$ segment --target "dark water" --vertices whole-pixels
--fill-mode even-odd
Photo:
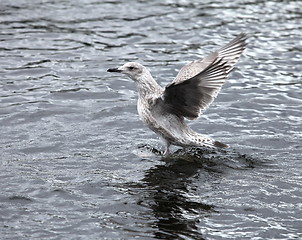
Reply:
[[[302,239],[302,95],[301,91],[302,41],[302,1],[258,1],[254,0],[218,1],[99,1],[95,0],[63,1],[1,0],[0,5],[0,142],[1,146],[0,159],[0,239],[261,239]],[[250,36],[248,49],[215,102],[199,120],[191,123],[193,128],[231,146],[228,151],[191,150],[187,152],[177,152],[171,159],[163,160],[149,149],[162,147],[156,136],[141,123],[136,112],[136,93],[134,84],[129,79],[105,72],[107,68],[119,66],[128,61],[138,61],[149,67],[155,77],[163,86],[173,79],[178,69],[188,61],[203,56],[224,44],[241,32],[247,32]]]

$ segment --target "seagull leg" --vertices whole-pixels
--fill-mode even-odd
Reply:
[[[166,146],[165,150],[163,154],[163,156],[168,156],[170,153],[170,148],[169,150],[170,144],[169,142],[166,142]]]

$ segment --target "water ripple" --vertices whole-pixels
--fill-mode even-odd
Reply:
[[[301,239],[301,153],[302,123],[301,70],[301,3],[297,1],[196,1],[104,1],[85,0],[81,1],[53,1],[5,0],[0,2],[0,129],[1,133],[0,176],[3,180],[0,187],[0,217],[2,224],[0,234],[3,239],[32,238],[123,239],[229,239]],[[141,123],[136,112],[136,91],[134,83],[122,76],[110,75],[105,70],[110,67],[116,67],[128,61],[138,61],[146,65],[162,86],[168,84],[184,64],[216,50],[240,32],[249,33],[249,47],[214,103],[199,120],[191,123],[192,128],[230,145],[230,151],[212,151],[204,149],[182,150],[175,148],[172,159],[161,159],[162,145],[157,141],[156,136]]]

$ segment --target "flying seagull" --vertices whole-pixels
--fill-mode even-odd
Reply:
[[[165,145],[164,155],[168,155],[170,145],[175,145],[183,147],[193,146],[199,147],[225,148],[229,146],[206,136],[198,133],[192,130],[185,122],[185,118],[192,120],[198,118],[204,110],[206,110],[214,100],[221,89],[231,71],[246,47],[247,34],[242,33],[235,38],[219,50],[209,55],[203,59],[196,60],[182,67],[172,83],[163,88],[154,80],[149,70],[139,63],[133,62],[129,62],[118,68],[111,68],[106,71],[111,72],[116,72],[125,74],[133,80],[137,84],[138,95],[137,110],[142,121],[164,141]]]

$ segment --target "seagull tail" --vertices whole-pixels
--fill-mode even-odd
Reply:
[[[218,148],[228,148],[229,146],[228,145],[218,141],[214,141],[213,145]]]
[[[194,145],[198,147],[202,147],[221,148],[226,148],[230,147],[228,145],[223,143],[219,141],[217,141],[207,136],[201,134],[197,134],[195,133],[193,138],[191,139],[193,140],[192,145]]]

